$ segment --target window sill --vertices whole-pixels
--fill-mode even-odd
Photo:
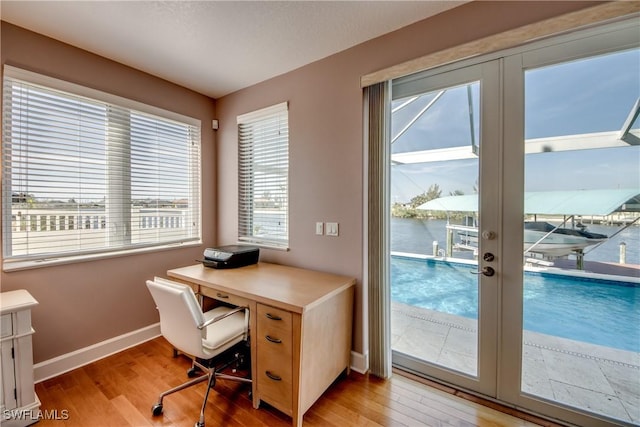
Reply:
[[[250,240],[246,240],[239,240],[237,243],[241,245],[249,245],[254,246],[260,248],[275,250],[287,252],[291,249],[286,245],[276,245],[278,244]]]
[[[15,261],[7,260],[3,260],[3,272],[10,272],[39,268],[98,260],[119,257],[170,250],[181,248],[194,247],[202,245],[202,241],[172,244],[144,248],[130,249],[112,252],[91,254],[87,254],[72,256],[65,256],[34,260]]]

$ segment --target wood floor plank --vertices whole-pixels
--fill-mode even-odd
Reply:
[[[367,400],[374,402],[382,406],[390,408],[394,412],[402,415],[404,417],[395,416],[401,423],[404,418],[407,425],[417,424],[418,425],[454,425],[447,419],[443,417],[438,418],[437,414],[433,414],[428,411],[424,411],[419,402],[413,399],[404,399],[399,395],[391,390],[391,383],[387,381],[380,381],[376,387],[371,387],[375,382],[366,385],[359,383],[354,384],[349,387],[357,391],[356,395],[361,395]],[[424,393],[425,389],[420,391]]]
[[[347,393],[344,388],[340,400],[344,400],[351,406],[355,408],[365,416],[377,423],[386,426],[401,426],[420,425],[416,419],[391,406],[392,401],[377,393],[360,387],[356,383],[351,385],[356,390],[356,393]],[[343,387],[342,383],[338,386]]]
[[[41,427],[56,427],[115,426],[119,427],[158,426],[193,426],[198,419],[206,388],[204,383],[167,396],[163,401],[164,410],[162,416],[152,416],[151,409],[161,392],[188,380],[186,372],[191,366],[190,360],[184,356],[173,357],[172,347],[160,337],[35,385],[36,391],[42,403],[41,409],[53,414],[68,413],[68,419],[42,419],[37,425]],[[378,427],[382,426],[435,427],[521,427],[535,425],[554,427],[553,423],[532,423],[536,418],[499,405],[487,404],[472,396],[457,396],[458,392],[448,387],[441,386],[433,387],[396,374],[388,381],[353,372],[348,376],[342,374],[304,415],[304,427]],[[247,384],[220,380],[210,392],[205,414],[207,427],[291,427],[291,418],[264,403],[256,411],[253,407]]]
[[[337,425],[342,426],[373,427],[381,427],[381,425],[370,420],[348,406],[344,405],[333,396],[338,392],[332,388],[327,394],[314,405],[314,412],[318,412],[323,418],[327,419]]]
[[[505,422],[505,415],[497,411],[489,410],[482,406],[471,406],[465,401],[461,399],[451,399],[451,393],[446,392],[438,389],[428,388],[424,385],[406,379],[400,376],[397,380],[389,383],[389,389],[394,393],[401,397],[399,398],[419,412],[428,412],[441,419],[455,425],[462,423],[466,423],[470,425],[477,425],[489,427],[493,425],[503,426]],[[517,419],[510,419],[507,421],[513,425],[524,425],[524,421]],[[428,395],[424,396],[427,391]],[[411,403],[407,403],[408,399]]]
[[[139,409],[132,405],[128,399],[122,395],[119,395],[114,398],[111,401],[116,410],[127,420],[129,424],[137,426],[152,426],[154,425],[148,417],[142,414]]]
[[[44,424],[48,425],[59,426],[63,425],[72,427],[81,426],[79,417],[71,417],[72,413],[80,413],[70,400],[66,398],[65,391],[61,385],[54,380],[50,380],[45,383],[36,384],[36,392],[41,401],[41,405],[40,409],[46,414],[54,416],[38,423],[38,425]],[[57,420],[54,417],[59,414],[61,418],[68,418]]]

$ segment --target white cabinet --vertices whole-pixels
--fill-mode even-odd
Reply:
[[[1,357],[0,368],[0,425],[8,427],[16,427],[25,426],[38,421],[40,401],[35,393],[34,384],[32,338],[34,331],[31,325],[31,309],[38,303],[25,289],[0,293],[0,353]]]

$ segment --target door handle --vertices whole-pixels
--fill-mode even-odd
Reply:
[[[495,275],[495,270],[491,267],[485,267],[481,270],[477,271],[470,271],[471,274],[482,274],[486,276],[490,277]]]

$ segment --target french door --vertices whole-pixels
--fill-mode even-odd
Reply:
[[[450,65],[392,81],[390,153],[391,247],[391,345],[393,365],[519,407],[579,425],[640,424],[639,344],[616,339],[606,329],[593,340],[598,324],[632,324],[620,334],[640,337],[639,315],[640,289],[634,280],[620,277],[605,283],[606,301],[601,308],[592,302],[601,276],[585,273],[583,264],[591,248],[605,247],[619,232],[607,232],[602,242],[587,242],[589,248],[568,245],[569,230],[552,236],[554,245],[529,240],[536,232],[529,227],[552,223],[545,237],[572,224],[619,214],[640,199],[640,54],[637,22],[625,22],[545,41],[483,59]],[[532,280],[525,265],[577,271],[590,285],[561,303],[561,294],[583,285],[555,283],[549,288]],[[636,226],[624,234],[629,241],[640,242],[640,228]],[[578,331],[589,316],[597,320],[583,332]],[[625,211],[625,221],[637,220],[640,214]],[[582,295],[588,302],[587,309],[574,305]],[[619,291],[609,285],[617,280],[627,287]],[[586,201],[582,205],[567,203],[574,196]],[[597,239],[603,234],[590,232],[579,236]],[[559,303],[559,313],[544,310]],[[614,200],[603,208],[602,200]],[[570,332],[559,332],[567,325]]]
[[[401,192],[417,186],[438,193],[442,191],[469,193],[480,207],[477,213],[469,212],[479,221],[479,229],[486,232],[488,238],[479,237],[481,253],[492,254],[494,259],[478,266],[470,263],[446,280],[444,293],[451,293],[455,287],[461,304],[467,305],[468,317],[453,316],[436,307],[430,309],[407,303],[406,298],[414,295],[417,283],[401,271],[420,269],[408,259],[394,256],[391,263],[392,275],[391,291],[393,299],[392,316],[392,345],[395,363],[413,371],[422,372],[488,395],[496,394],[496,376],[499,275],[476,274],[485,267],[497,270],[500,249],[495,238],[500,216],[498,207],[500,168],[500,61],[489,62],[440,73],[398,80],[393,85],[391,152],[392,169],[391,182],[392,201],[408,198]],[[408,188],[406,183],[414,175],[423,175],[428,181],[414,182]],[[396,239],[397,228],[391,227],[392,240]],[[437,243],[446,251],[445,237]],[[392,251],[404,250],[392,247]],[[409,232],[414,238],[417,233]],[[482,161],[491,158],[492,162]]]

